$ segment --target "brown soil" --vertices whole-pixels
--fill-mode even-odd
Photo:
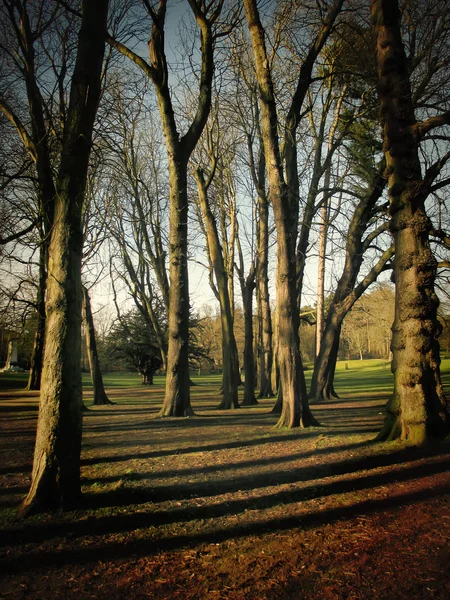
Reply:
[[[278,418],[270,413],[272,401],[264,401],[254,408],[219,412],[217,390],[205,385],[195,388],[194,406],[197,417],[182,420],[156,418],[163,391],[159,389],[110,391],[109,396],[121,405],[93,408],[85,415],[82,466],[84,506],[77,511],[32,517],[22,522],[15,519],[17,508],[29,485],[37,409],[36,393],[14,392],[0,394],[1,431],[0,500],[0,599],[162,598],[243,600],[252,599],[450,599],[449,549],[450,519],[450,442],[420,448],[406,447],[396,443],[375,444],[371,442],[382,421],[383,397],[348,398],[314,408],[314,413],[325,427],[292,431],[272,429]]]

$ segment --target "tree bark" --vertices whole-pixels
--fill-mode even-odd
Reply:
[[[68,118],[64,134],[60,167],[58,175],[55,214],[49,250],[48,272],[46,340],[37,432],[31,485],[30,490],[20,509],[21,516],[36,511],[72,506],[80,500],[81,402],[81,263],[83,236],[82,231],[82,210],[91,145],[93,126],[101,90],[101,72],[104,53],[108,0],[84,1],[81,26],[79,35],[77,57],[71,84]]]
[[[215,219],[209,205],[207,189],[212,180],[213,171],[206,182],[203,173],[200,169],[196,169],[195,176],[197,184],[198,197],[207,238],[207,246],[215,276],[220,309],[222,337],[222,360],[223,366],[222,389],[223,397],[218,409],[227,409],[238,408],[238,384],[239,380],[237,347],[233,327],[233,318],[230,298],[229,294],[228,277],[218,233]]]
[[[89,294],[87,289],[84,286],[82,289],[86,336],[86,342],[91,378],[93,386],[93,405],[97,406],[104,405],[110,405],[114,404],[107,396],[105,390],[98,356],[95,332]]]
[[[159,415],[177,417],[190,416],[194,414],[190,402],[190,383],[188,353],[189,327],[189,299],[187,253],[188,200],[187,195],[187,159],[169,155],[170,201],[170,229],[169,240],[170,254],[169,261],[170,265],[169,274],[170,279],[169,302],[170,309],[168,317],[169,332],[166,379],[166,390],[164,402]]]
[[[437,314],[438,300],[434,288],[437,263],[431,251],[429,241],[430,221],[425,212],[425,200],[430,191],[429,186],[422,177],[415,117],[407,61],[401,36],[399,7],[396,0],[371,0],[372,28],[377,44],[378,92],[380,100],[389,191],[391,227],[395,242],[396,253],[394,267],[396,290],[392,346],[393,353],[394,393],[388,404],[385,423],[378,437],[383,440],[399,438],[418,444],[423,443],[430,436],[444,436],[450,431],[450,420],[440,378],[440,361],[438,337],[440,330]]]

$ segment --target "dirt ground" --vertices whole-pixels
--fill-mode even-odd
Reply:
[[[93,408],[85,415],[82,460],[83,507],[76,511],[16,520],[17,508],[29,485],[37,411],[36,393],[8,392],[0,393],[0,599],[120,599],[313,599],[317,600],[358,599],[450,599],[449,543],[450,531],[450,440],[418,449],[394,443],[371,443],[381,424],[385,397],[345,398],[313,409],[324,427],[293,431],[273,429],[278,418],[270,413],[272,401],[262,401],[257,407],[223,412],[215,410],[219,400],[216,389],[206,385],[196,388],[193,404],[197,416],[189,419],[158,419],[157,414],[162,395],[162,388],[109,391],[116,405]]]

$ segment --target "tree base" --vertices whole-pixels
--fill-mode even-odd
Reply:
[[[167,409],[163,407],[159,413],[160,418],[168,417],[173,418],[183,418],[196,416],[191,406],[181,411],[173,407],[170,407]]]
[[[259,405],[258,401],[254,395],[252,398],[243,400],[240,406],[243,407],[248,407],[255,406]]]

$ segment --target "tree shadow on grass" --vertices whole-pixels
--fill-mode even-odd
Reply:
[[[360,516],[368,515],[380,511],[413,504],[450,494],[450,483],[441,486],[380,499],[371,499],[344,506],[334,507],[323,510],[312,510],[299,515],[254,521],[193,534],[177,535],[151,539],[135,539],[125,542],[102,543],[87,547],[80,547],[64,550],[41,551],[26,560],[21,557],[5,560],[0,566],[0,571],[10,574],[29,571],[34,569],[92,562],[125,559],[135,556],[147,556],[188,547],[192,548],[202,544],[219,543],[227,540],[262,535],[299,528],[305,530]],[[151,525],[153,519],[158,526],[168,513],[121,516],[111,517],[100,523],[93,519],[79,527],[79,523],[73,523],[68,533],[71,538],[82,535],[121,532]],[[209,518],[219,516],[221,508],[227,514],[234,513],[239,509],[237,505],[230,507],[230,503],[226,503],[225,507],[219,505],[210,507]],[[205,519],[205,507],[199,507],[199,518]],[[290,502],[300,502],[302,497],[290,498]],[[187,515],[192,520],[193,509],[188,509]],[[176,518],[182,518],[179,513]]]
[[[450,469],[450,455],[442,456],[438,447],[425,449],[409,448],[393,454],[386,454],[296,470],[292,473],[284,473],[275,478],[262,475],[230,480],[162,487],[157,490],[145,489],[120,488],[106,493],[84,494],[82,509],[87,511],[107,508],[136,507],[133,513],[91,517],[86,520],[61,523],[29,523],[27,527],[14,527],[3,532],[0,546],[25,544],[30,542],[39,543],[55,537],[80,537],[88,535],[105,535],[119,532],[124,533],[138,529],[191,521],[239,515],[251,510],[261,511],[282,505],[286,506],[338,494],[348,494],[398,483],[403,483],[446,472]],[[259,490],[271,486],[274,490],[264,494],[235,499],[230,498],[218,503],[172,507],[168,509],[159,509],[154,503],[189,498],[203,498],[238,492]],[[276,485],[307,483],[300,488],[277,491]],[[431,457],[438,457],[434,462],[423,464],[404,464],[408,462]],[[387,507],[396,506],[397,496],[383,499],[383,505]],[[389,471],[367,473],[367,470],[393,465]],[[340,480],[318,481],[339,475],[352,477]],[[450,492],[450,483],[442,487],[442,493]],[[303,523],[303,517],[296,517],[297,525],[299,520]],[[366,501],[354,506],[364,506]],[[374,500],[368,503],[376,506]]]
[[[96,478],[83,477],[81,481],[85,484],[93,481],[98,482],[107,482],[111,483],[125,479],[132,481],[149,480],[153,478],[164,479],[172,477],[186,478],[198,475],[204,475],[231,470],[248,469],[254,467],[274,466],[292,462],[299,459],[307,459],[313,456],[328,455],[330,456],[337,453],[348,450],[357,450],[358,448],[367,447],[370,442],[359,442],[325,448],[315,448],[311,451],[292,454],[290,453],[283,456],[273,456],[237,462],[229,462],[199,467],[175,469],[162,471],[160,470],[153,472],[129,474],[125,475],[121,474],[108,476],[94,477]],[[251,480],[254,481],[254,476],[250,476]],[[277,482],[280,474],[276,476]]]

